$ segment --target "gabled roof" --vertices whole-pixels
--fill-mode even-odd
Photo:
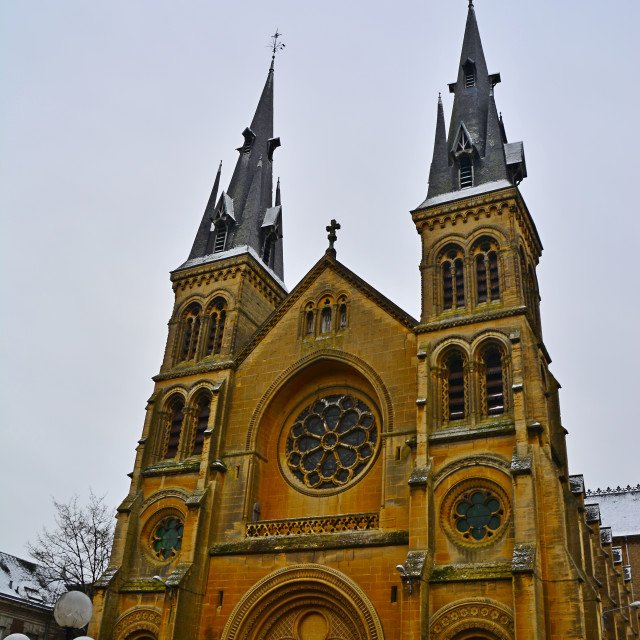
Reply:
[[[325,270],[331,270],[337,273],[396,320],[412,331],[419,323],[418,321],[337,260],[328,251],[309,271],[255,333],[252,339],[248,344],[238,355],[236,359],[236,364],[240,364],[262,341],[267,334],[276,326],[278,322],[300,299]]]

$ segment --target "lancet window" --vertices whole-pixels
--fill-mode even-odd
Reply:
[[[164,459],[171,459],[177,456],[184,419],[184,409],[185,403],[181,396],[177,396],[168,403],[168,407],[164,455]]]
[[[443,310],[447,310],[451,309],[465,307],[464,263],[462,251],[455,247],[446,252],[445,259],[441,264],[443,300]]]
[[[447,355],[443,363],[443,392],[442,396],[443,412],[444,419],[452,421],[464,419],[467,415],[467,399],[466,358],[460,351],[454,350]]]
[[[221,297],[216,297],[211,304],[209,312],[209,327],[206,351],[206,355],[216,355],[220,353],[222,347],[226,317],[226,301]]]
[[[203,393],[198,398],[196,402],[196,415],[194,432],[193,437],[192,455],[200,455],[202,452],[205,431],[207,431],[210,414],[211,396],[207,393]]]
[[[483,415],[490,416],[504,414],[507,408],[505,398],[506,359],[503,350],[496,345],[490,345],[481,352],[481,359],[482,367],[480,383],[481,395],[481,407]]]
[[[494,302],[500,299],[500,283],[497,245],[491,241],[481,242],[475,255],[475,266],[476,288],[477,303],[482,304],[488,302]]]
[[[332,317],[332,310],[331,305],[328,299],[325,302],[321,312],[321,333],[331,333]]]
[[[180,361],[192,360],[196,355],[198,341],[200,332],[201,322],[201,315],[202,309],[198,303],[192,303],[185,312],[183,318],[183,331],[181,348],[180,353]]]

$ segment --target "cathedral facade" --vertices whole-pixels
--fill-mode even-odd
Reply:
[[[637,622],[629,612],[632,592],[611,559],[611,543],[595,509],[587,505],[581,476],[570,476],[557,390],[542,337],[536,269],[543,247],[518,185],[527,175],[523,144],[508,141],[493,95],[501,76],[488,73],[472,3],[466,25],[448,133],[442,103],[438,103],[434,150],[426,199],[410,213],[421,240],[421,317],[413,318],[338,261],[334,245],[338,223],[329,224],[329,249],[290,293],[285,287],[283,265],[283,209],[279,184],[273,189],[273,156],[281,141],[273,134],[274,67],[272,63],[253,120],[245,132],[229,188],[220,192],[220,170],[187,261],[170,274],[175,296],[164,359],[147,408],[128,497],[120,505],[111,565],[97,584],[89,635],[100,640],[441,640],[588,639],[637,637]]]

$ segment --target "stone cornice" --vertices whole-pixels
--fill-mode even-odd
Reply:
[[[215,371],[230,369],[235,369],[236,363],[234,359],[230,359],[222,361],[212,361],[208,362],[202,361],[192,366],[178,366],[166,372],[160,373],[152,377],[153,382],[158,382],[189,377],[203,374]]]
[[[454,227],[459,221],[465,223],[470,219],[477,221],[481,218],[488,218],[494,215],[502,215],[505,210],[514,214],[521,228],[523,236],[529,247],[530,252],[537,260],[543,249],[534,221],[517,187],[511,187],[493,192],[459,200],[412,211],[412,218],[420,234],[425,226],[431,231],[437,226],[443,228],[448,224]]]
[[[415,333],[419,335],[425,333],[430,333],[446,329],[491,321],[498,319],[513,317],[522,315],[526,315],[526,307],[522,306],[503,309],[496,311],[485,311],[460,317],[421,324],[415,327]]]

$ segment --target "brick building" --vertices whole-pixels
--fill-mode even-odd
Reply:
[[[273,160],[280,140],[273,135],[274,68],[272,64],[252,122],[244,131],[238,161],[226,191],[220,192],[220,170],[187,261],[170,274],[175,296],[164,359],[147,410],[129,494],[120,506],[111,566],[98,583],[89,635],[97,639],[307,640],[494,639],[584,639],[637,637],[637,627],[626,609],[608,615],[603,637],[602,611],[631,604],[630,591],[617,571],[596,511],[585,502],[584,482],[570,476],[556,382],[542,338],[536,270],[543,247],[518,185],[527,175],[523,143],[509,142],[493,96],[501,75],[488,73],[473,6],[470,2],[458,70],[448,134],[442,102],[437,105],[436,133],[427,196],[410,214],[421,239],[421,319],[412,318],[338,260],[334,245],[339,224],[329,224],[329,248],[290,293],[285,287],[282,255],[283,204],[278,183],[273,193]]]
[[[31,640],[62,640],[65,636],[65,631],[56,624],[53,615],[53,605],[49,602],[50,596],[42,570],[37,564],[0,551],[0,640],[14,633],[24,634]]]

